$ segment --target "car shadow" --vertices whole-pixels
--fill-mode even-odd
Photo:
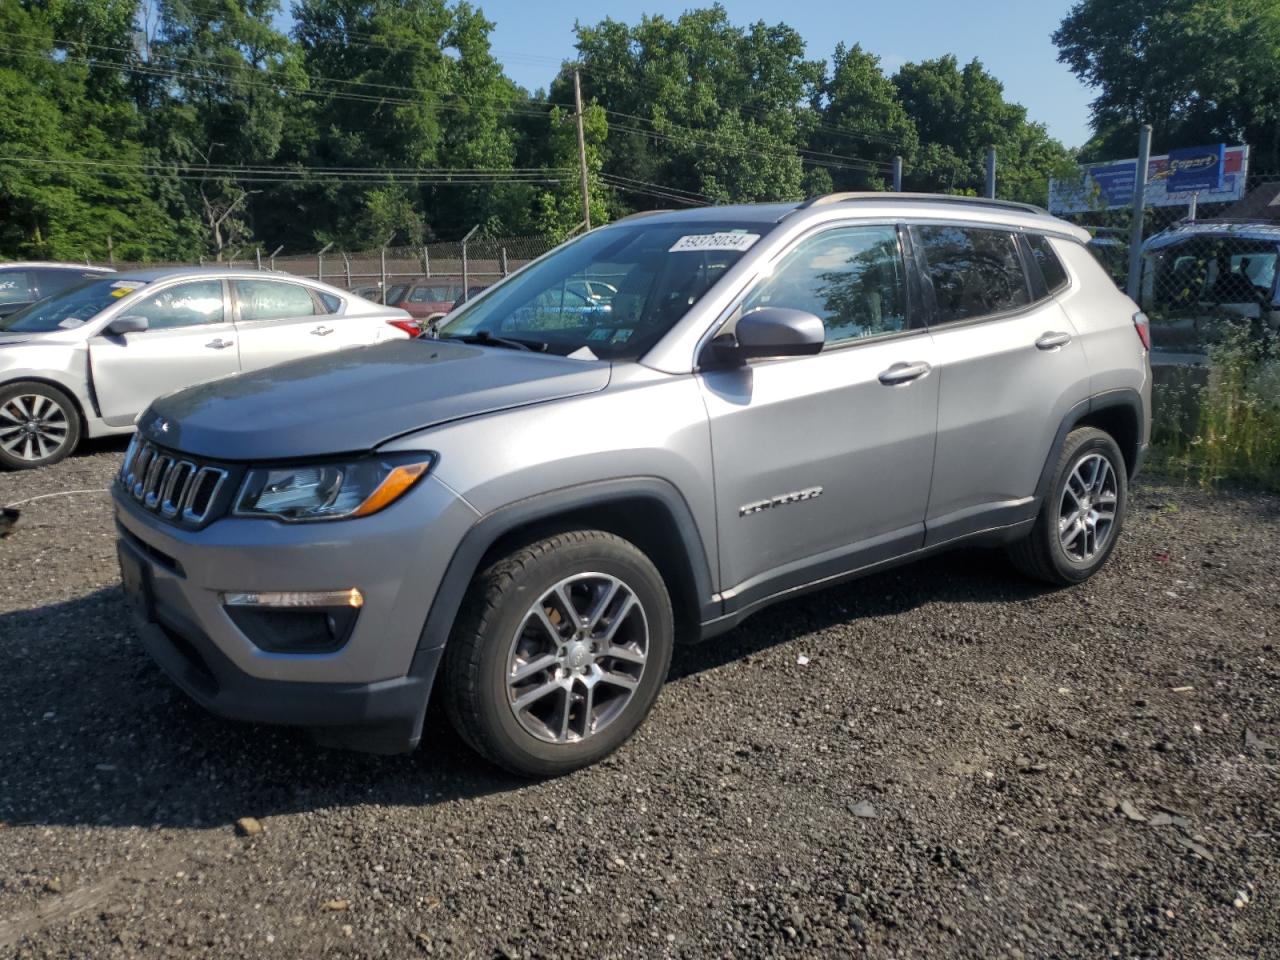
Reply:
[[[418,806],[522,788],[527,782],[477,762],[432,703],[420,749],[414,755],[374,756],[318,747],[304,731],[228,721],[211,715],[187,699],[155,666],[132,635],[120,589],[114,585],[71,601],[0,615],[0,655],[6,662],[0,685],[0,819],[11,825],[77,825],[199,827],[226,825],[246,815],[261,816],[368,803]],[[670,676],[675,696],[684,679],[841,622],[900,613],[931,601],[1009,602],[1035,597],[1041,589],[1012,575],[1002,559],[977,551],[928,560],[790,601],[762,612],[722,637],[677,649]]]

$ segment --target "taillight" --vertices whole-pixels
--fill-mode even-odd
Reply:
[[[1150,322],[1147,316],[1144,312],[1140,311],[1133,316],[1134,325],[1139,338],[1145,350],[1150,351],[1151,347],[1151,339]]]
[[[423,332],[419,321],[412,318],[405,318],[403,319],[393,319],[386,321],[392,326],[407,333],[411,337],[415,338]]]

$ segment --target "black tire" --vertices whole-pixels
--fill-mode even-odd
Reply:
[[[1009,546],[1007,552],[1014,565],[1027,576],[1057,585],[1072,585],[1085,581],[1104,565],[1121,535],[1127,507],[1127,470],[1122,453],[1113,438],[1102,430],[1087,427],[1074,430],[1068,435],[1054,470],[1050,487],[1030,534]],[[1115,514],[1105,539],[1095,553],[1087,557],[1074,554],[1065,547],[1059,532],[1067,486],[1078,466],[1098,456],[1106,459],[1114,477]]]
[[[462,739],[486,759],[515,774],[535,778],[556,777],[599,761],[627,740],[649,713],[668,675],[675,629],[669,596],[661,576],[647,556],[632,544],[612,534],[595,530],[580,530],[554,535],[511,553],[480,572],[470,586],[444,655],[442,692],[447,713]],[[641,671],[628,699],[621,700],[604,727],[573,742],[545,742],[521,724],[509,690],[509,664],[535,608],[558,583],[589,573],[617,579],[632,593],[641,610],[616,617],[628,629],[638,622],[647,629],[643,667],[601,661],[607,666]],[[574,708],[568,691],[560,702],[567,714]],[[540,677],[550,685],[560,667]],[[543,627],[533,620],[534,634]],[[579,705],[578,723],[585,722]],[[549,647],[568,641],[552,640]]]
[[[0,387],[0,468],[11,470],[28,470],[51,465],[62,460],[74,450],[81,439],[82,423],[76,405],[66,393],[56,387],[41,382],[17,382]],[[40,423],[38,435],[28,432],[27,428],[32,421]],[[24,416],[24,411],[35,417]]]

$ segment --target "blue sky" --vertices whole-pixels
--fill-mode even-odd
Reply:
[[[1070,146],[1080,146],[1088,137],[1088,104],[1093,96],[1057,61],[1050,35],[1072,4],[1067,0],[911,0],[824,2],[808,0],[784,4],[750,0],[725,0],[731,20],[739,25],[762,19],[771,24],[782,21],[797,29],[807,41],[809,57],[829,57],[837,42],[858,43],[882,58],[882,66],[890,73],[903,63],[954,53],[963,63],[977,56],[1005,86],[1006,98],[1026,105],[1032,119],[1046,124],[1052,134]],[[497,25],[492,41],[495,54],[515,81],[532,90],[547,86],[562,59],[573,56],[573,25],[576,18],[592,24],[607,16],[633,23],[644,13],[674,16],[703,2],[595,0],[592,4],[555,0],[475,0]]]

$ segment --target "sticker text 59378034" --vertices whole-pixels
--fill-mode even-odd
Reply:
[[[729,251],[744,252],[750,249],[760,238],[758,234],[735,232],[717,232],[717,233],[681,236],[668,252],[697,251]]]

